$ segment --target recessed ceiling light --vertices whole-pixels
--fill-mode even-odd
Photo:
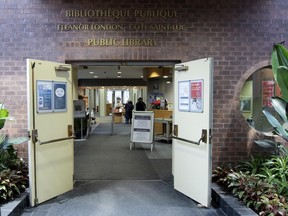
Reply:
[[[165,83],[169,83],[168,84],[172,82],[168,81]]]
[[[90,74],[94,74],[95,73],[91,71]]]
[[[119,71],[116,73],[120,74],[123,72]]]
[[[165,75],[164,77],[163,75],[163,78],[167,78],[169,77]]]
[[[94,75],[94,78],[98,78],[97,74],[95,77]]]

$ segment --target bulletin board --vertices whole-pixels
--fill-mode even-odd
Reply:
[[[65,82],[47,81],[42,80],[38,80],[36,81],[37,89],[37,112],[39,113],[54,112],[66,112],[67,110],[67,83]]]

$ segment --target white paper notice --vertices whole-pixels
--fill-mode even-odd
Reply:
[[[189,100],[190,96],[189,85],[190,84],[189,81],[182,81],[178,82],[178,107],[179,111],[189,111]]]
[[[133,121],[134,126],[133,133],[133,139],[131,140],[137,140],[137,142],[150,142],[151,134],[151,116],[145,115],[135,115],[134,122]]]

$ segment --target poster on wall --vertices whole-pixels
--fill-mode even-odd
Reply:
[[[265,107],[272,107],[272,104],[270,100],[272,96],[273,98],[275,94],[275,92],[274,94],[275,86],[275,82],[273,81],[262,81],[262,106]]]
[[[133,111],[132,119],[131,134],[131,142],[151,143],[153,142],[153,134],[154,116],[154,112],[150,111]]]
[[[53,102],[54,106],[54,112],[65,112],[67,108],[66,87],[67,84],[64,82],[53,82],[54,98]]]
[[[53,95],[52,94],[53,86],[52,81],[44,81],[38,80],[37,82],[36,80],[37,92],[37,99],[36,97],[37,103],[37,112],[39,113],[48,112],[52,112],[52,99]]]
[[[203,80],[194,80],[190,81],[190,93],[191,91],[190,98],[190,112],[203,112]]]
[[[190,89],[189,85],[189,81],[179,81],[178,84],[178,110],[181,111],[189,111],[189,100],[190,92],[189,94]]]

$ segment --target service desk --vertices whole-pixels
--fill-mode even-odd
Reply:
[[[113,113],[114,117],[114,123],[122,123],[123,117],[123,112],[115,112]]]
[[[154,112],[154,118],[171,119],[173,114],[171,110],[164,110],[150,109],[152,110],[149,110]],[[164,130],[166,129],[162,127],[166,125],[160,122],[155,122],[154,120],[154,133],[157,135],[162,135]]]
[[[154,118],[154,122],[157,123],[161,123],[163,126],[163,134],[155,134],[154,132],[154,141],[155,139],[159,139],[166,140],[168,142],[172,140],[171,134],[172,124],[172,118]]]

